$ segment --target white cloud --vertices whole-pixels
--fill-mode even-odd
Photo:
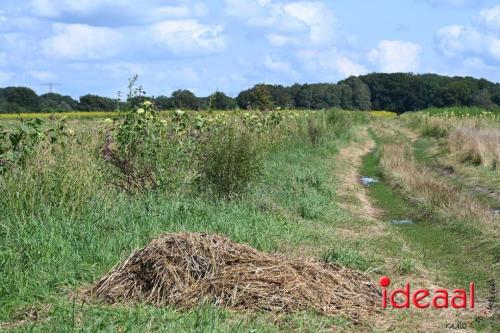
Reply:
[[[177,53],[196,53],[209,51],[212,52],[219,52],[224,50],[226,46],[225,38],[222,34],[223,29],[222,26],[210,26],[199,23],[197,20],[173,20],[169,21],[164,21],[156,23],[151,26],[151,38],[160,45],[166,47],[170,52]]]
[[[29,74],[34,78],[40,81],[51,81],[56,79],[57,77],[57,75],[49,71],[30,71]]]
[[[246,25],[254,27],[267,28],[269,30],[266,36],[271,45],[279,47],[290,45],[299,45],[304,46],[304,44],[317,45],[328,44],[334,40],[336,29],[336,18],[332,10],[324,2],[316,1],[273,2],[269,0],[225,0],[226,8],[226,13],[243,21]]]
[[[463,61],[463,65],[467,68],[471,69],[487,71],[500,71],[500,67],[495,66],[491,66],[485,63],[481,58],[475,57],[468,57]]]
[[[79,24],[62,24],[58,23],[53,25],[55,35],[41,42],[42,53],[47,57],[63,60],[93,60],[107,58],[114,56],[119,52],[122,35],[117,31],[109,28],[101,27],[96,27]]]
[[[272,46],[281,47],[288,45],[300,45],[299,41],[296,39],[292,37],[280,34],[275,33],[271,33],[266,36],[266,37],[268,41]]]
[[[137,17],[137,21],[144,22],[155,22],[164,21],[170,19],[190,19],[194,18],[203,17],[208,14],[208,8],[204,3],[200,2],[193,3],[188,3],[168,5],[164,5],[157,7],[152,6],[144,11],[147,14],[140,16],[142,17]]]
[[[20,32],[9,32],[5,33],[0,33],[0,44],[3,51],[8,53],[10,63],[23,62],[25,61],[24,57],[35,54],[39,51],[38,46],[38,41],[35,36],[28,33]]]
[[[285,61],[281,61],[272,59],[273,58],[269,55],[265,57],[264,63],[264,67],[269,70],[283,73],[292,77],[297,77],[298,73],[293,69],[289,63]]]
[[[42,41],[41,46],[42,53],[49,59],[54,59],[74,61],[95,60],[111,58],[118,56],[125,61],[139,58],[158,57],[166,54],[181,55],[195,55],[225,51],[226,43],[222,26],[205,25],[193,19],[187,20],[167,20],[139,27],[133,26],[115,29],[78,24],[64,24],[58,23],[53,25],[54,35]]]
[[[483,9],[479,12],[478,19],[479,23],[486,27],[488,29],[494,30],[500,33],[500,5],[498,5],[491,8]]]
[[[449,57],[460,57],[466,55],[476,55],[480,57],[485,57],[492,58],[497,61],[500,61],[500,39],[494,35],[489,33],[484,33],[473,27],[457,25],[450,26],[444,27],[437,31],[438,49],[444,54]]]
[[[359,64],[354,62],[348,58],[343,56],[340,56],[335,60],[338,71],[345,77],[348,77],[353,75],[356,76],[362,75],[368,73],[368,70],[363,66]]]
[[[364,66],[356,62],[346,55],[340,54],[338,50],[334,49],[321,51],[315,50],[302,50],[297,53],[298,58],[301,59],[308,71],[314,73],[322,73],[324,78],[332,80],[336,78],[345,78],[354,75],[362,75],[367,73],[368,71]]]
[[[383,40],[378,43],[377,48],[372,49],[368,54],[369,60],[377,64],[380,71],[389,73],[398,72],[410,72],[417,71],[420,64],[420,55],[422,48],[420,45],[412,42],[397,40]]]
[[[314,43],[319,44],[331,41],[335,29],[336,20],[334,14],[327,6],[327,5],[321,2],[316,2],[301,1],[297,2],[294,2],[287,4],[283,7],[284,13],[288,16],[297,20],[303,23],[308,27],[310,40]]]
[[[452,58],[457,58],[463,60],[465,64],[474,65],[481,67],[493,65],[494,67],[500,65],[500,5],[480,10],[472,22],[466,25],[454,25],[446,26],[438,30],[436,34],[437,45],[437,49],[442,52],[445,56]]]
[[[177,17],[186,17],[190,15],[190,9],[186,6],[164,6],[157,9],[156,8],[155,14],[158,14],[158,16]]]

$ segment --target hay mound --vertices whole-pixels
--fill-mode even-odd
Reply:
[[[165,234],[154,240],[147,246],[134,252],[120,265],[111,270],[108,274],[84,292],[87,296],[95,297],[110,303],[128,301],[149,303],[158,306],[170,305],[184,309],[190,308],[202,302],[207,302],[220,306],[240,310],[284,312],[288,313],[301,310],[313,309],[326,314],[342,314],[355,321],[364,314],[373,314],[380,299],[380,293],[366,276],[349,269],[308,259],[292,259],[260,252],[246,245],[237,244],[224,237],[201,233],[179,233],[175,234]]]

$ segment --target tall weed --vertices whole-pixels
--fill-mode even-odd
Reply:
[[[213,193],[222,198],[232,198],[241,194],[252,184],[256,182],[261,174],[262,170],[263,156],[262,157],[263,149],[254,135],[244,128],[234,124],[212,133],[207,138],[199,151],[198,159],[199,181],[200,189]]]

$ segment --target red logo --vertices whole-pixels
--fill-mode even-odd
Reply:
[[[386,288],[390,285],[391,281],[386,275],[380,278],[379,283],[382,288],[382,307],[387,308],[389,302],[392,308],[409,308],[411,303],[416,307],[421,309],[430,307],[435,309],[451,307],[457,309],[474,308],[475,287],[474,282],[470,282],[468,291],[465,289],[455,289],[450,292],[445,289],[437,289],[433,291],[426,289],[418,289],[412,292],[411,290],[410,283],[406,283],[405,287],[396,289],[390,291]],[[402,302],[397,302],[401,300],[402,298]]]

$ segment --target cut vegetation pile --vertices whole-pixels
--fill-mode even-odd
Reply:
[[[100,299],[109,303],[126,302],[143,302],[159,306],[172,306],[183,309],[188,309],[205,302],[220,306],[238,310],[255,311],[268,311],[286,313],[304,310],[313,310],[330,315],[343,315],[354,321],[372,315],[377,309],[377,305],[380,300],[380,293],[373,282],[364,275],[353,270],[308,259],[292,259],[260,252],[246,245],[237,244],[224,237],[201,233],[175,233],[165,234],[154,240],[147,246],[134,252],[120,265],[116,267],[94,285],[85,291],[85,295]]]

